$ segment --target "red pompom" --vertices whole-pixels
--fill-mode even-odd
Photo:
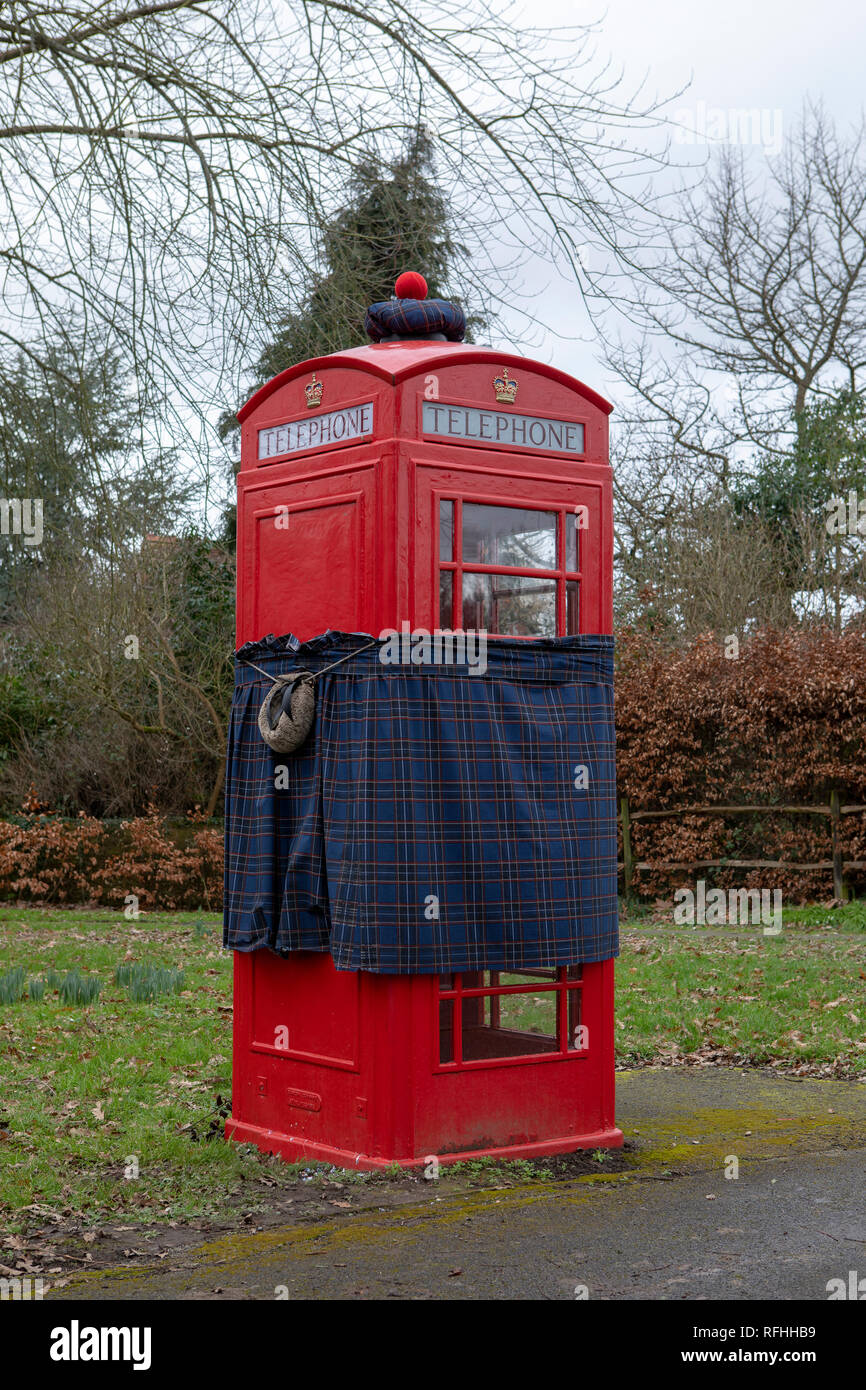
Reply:
[[[407,271],[399,275],[394,286],[396,296],[400,298],[422,300],[426,297],[428,290],[427,282],[419,272]]]

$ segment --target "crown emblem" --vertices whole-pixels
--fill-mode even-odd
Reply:
[[[321,404],[323,393],[323,383],[317,380],[314,372],[311,381],[305,385],[304,391],[308,408],[315,408]]]
[[[519,387],[517,380],[509,377],[507,368],[503,368],[493,380],[496,401],[513,404]]]

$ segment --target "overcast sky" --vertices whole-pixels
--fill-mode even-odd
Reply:
[[[866,7],[861,0],[732,0],[724,4],[702,0],[608,0],[606,7],[565,0],[533,0],[524,7],[527,25],[554,27],[600,19],[598,49],[623,67],[626,89],[646,78],[646,93],[664,98],[687,84],[688,90],[670,104],[671,117],[688,112],[696,130],[707,126],[714,110],[759,109],[766,143],[771,149],[793,128],[804,97],[821,98],[841,127],[857,119],[866,101]],[[538,315],[553,328],[529,353],[559,365],[609,395],[613,386],[599,370],[587,322],[575,303],[573,290],[563,293],[543,262],[526,268],[525,286],[539,293]],[[756,169],[766,167],[762,151],[755,150]],[[589,339],[583,343],[568,340],[576,331]]]

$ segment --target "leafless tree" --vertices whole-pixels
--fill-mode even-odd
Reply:
[[[724,465],[714,472],[700,453],[683,446],[678,423],[670,419],[649,429],[641,422],[617,428],[613,441],[615,535],[614,540],[616,618],[619,625],[649,628],[661,640],[687,639],[708,632],[724,635],[744,632],[755,620],[765,623],[785,621],[785,594],[780,594],[770,535],[757,520],[745,523],[733,515],[721,478]]]
[[[866,124],[841,137],[820,107],[808,106],[780,156],[758,169],[741,150],[726,146],[708,164],[706,177],[680,193],[643,252],[629,258],[617,276],[596,276],[595,286],[609,304],[608,361],[625,387],[620,401],[617,481],[621,563],[635,575],[654,560],[652,547],[690,516],[689,528],[772,458],[790,452],[807,405],[842,388],[862,388],[866,354]],[[627,334],[614,332],[616,310],[630,320]],[[766,600],[773,609],[779,596],[771,584]],[[823,496],[814,501],[823,525]]]
[[[635,419],[672,433],[678,445],[701,459],[723,481],[739,448],[773,450],[786,447],[792,423],[813,396],[843,386],[859,387],[866,362],[866,125],[862,122],[844,139],[819,106],[808,106],[778,160],[757,171],[740,148],[724,147],[708,168],[706,179],[688,188],[660,222],[646,254],[629,261],[624,274],[606,284],[608,299],[629,316],[632,341],[610,338],[610,362],[632,394]]]
[[[448,195],[480,290],[502,287],[501,265],[530,245],[562,256],[575,267],[581,242],[619,243],[646,204],[646,155],[632,147],[632,132],[656,123],[652,101],[620,96],[618,79],[595,55],[592,29],[545,34],[524,27],[518,9],[472,0],[132,0],[6,0],[0,14],[0,342],[41,360],[39,343],[68,341],[79,352],[107,344],[133,364],[142,398],[173,399],[185,424],[194,410],[233,398],[229,376],[251,352],[251,326],[283,311],[306,281],[317,233],[352,168],[374,147],[395,151],[408,132],[425,127],[435,143],[440,180]]]
[[[223,788],[226,731],[232,675],[234,565],[232,557],[198,539],[149,536],[139,550],[128,548],[104,568],[77,562],[74,553],[53,555],[29,587],[16,625],[0,645],[0,658],[12,658],[22,687],[37,708],[51,709],[51,717],[34,735],[18,739],[14,756],[0,768],[0,796],[18,803],[31,782],[50,805],[112,815],[141,811],[149,800],[180,814],[197,803],[213,816]],[[197,567],[198,579],[191,579],[190,565]]]

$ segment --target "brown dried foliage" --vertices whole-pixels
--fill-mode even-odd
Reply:
[[[618,790],[636,811],[713,804],[829,804],[831,789],[839,790],[841,804],[866,804],[866,631],[764,630],[741,642],[737,659],[727,659],[719,639],[706,636],[681,649],[666,648],[637,633],[619,636],[616,684]],[[830,819],[770,812],[763,816],[695,817],[632,824],[634,860],[780,859],[810,864],[831,859]],[[710,870],[637,873],[634,886],[643,895],[665,896],[697,875],[724,887],[781,887],[789,899],[829,898],[833,886],[830,870]],[[845,860],[866,860],[866,816],[855,814],[842,817],[840,840]],[[866,890],[866,871],[853,871],[847,876],[856,892]]]
[[[73,823],[45,813],[23,817],[20,824],[0,822],[0,898],[49,903],[90,903],[121,908],[129,894],[137,896],[141,909],[219,909],[222,900],[223,834],[217,829],[196,828],[185,844],[177,844],[154,807],[145,815],[121,824],[120,830],[82,813]],[[201,817],[193,815],[190,822],[200,825]]]

